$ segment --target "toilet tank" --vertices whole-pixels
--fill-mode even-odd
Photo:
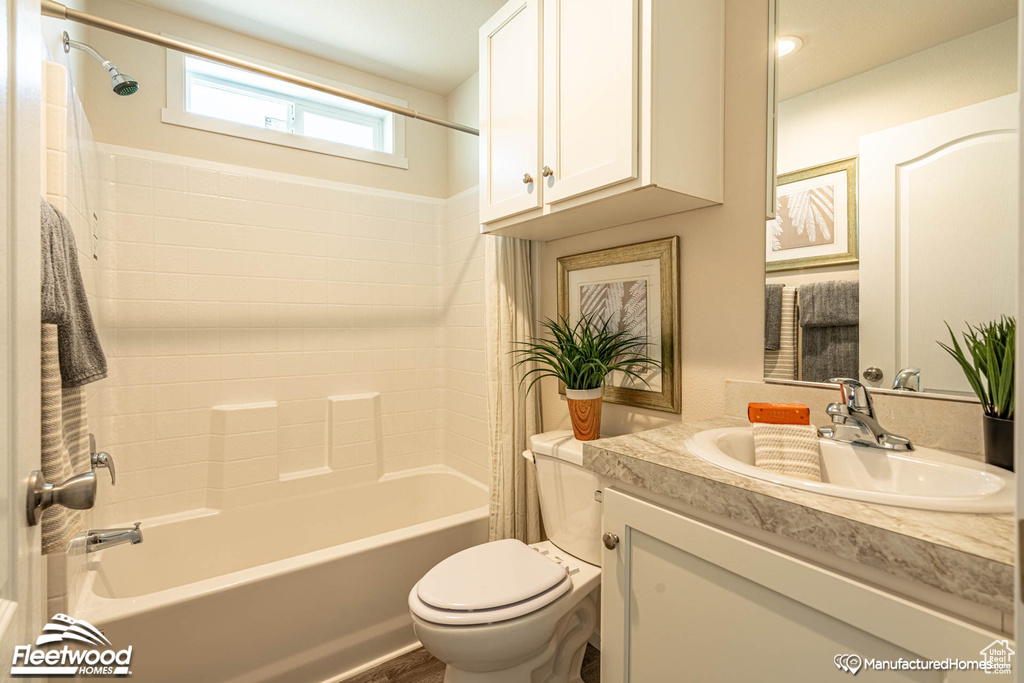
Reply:
[[[572,430],[539,433],[531,438],[531,450],[524,453],[527,458],[532,458],[536,466],[538,491],[543,525],[549,540],[565,552],[594,565],[601,566],[602,505],[594,494],[608,485],[606,479],[582,467],[582,443],[573,438]]]

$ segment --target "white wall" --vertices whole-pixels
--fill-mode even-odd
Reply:
[[[447,140],[445,129],[420,121],[406,121],[406,152],[409,162],[408,170],[382,166],[170,125],[160,122],[160,109],[166,106],[166,52],[162,48],[97,29],[87,29],[84,39],[141,84],[139,92],[127,98],[113,95],[107,73],[96,64],[88,65],[84,99],[98,142],[113,144],[335,181],[442,198],[448,195],[446,170]],[[305,73],[407,100],[409,107],[440,117],[445,115],[445,97],[425,91],[206,24],[122,0],[82,0],[88,12],[153,32],[160,32]],[[73,59],[80,61],[92,59],[78,52]]]
[[[479,181],[479,137],[455,131],[448,131],[448,196],[453,196],[477,186]],[[479,72],[477,72],[449,94],[447,100],[447,116],[449,120],[479,128]]]

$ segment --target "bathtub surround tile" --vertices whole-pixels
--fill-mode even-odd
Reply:
[[[1014,589],[1014,521],[1012,516],[938,512],[872,504],[820,495],[745,477],[708,463],[690,452],[685,443],[695,434],[703,430],[749,424],[744,418],[730,417],[692,424],[687,423],[585,443],[583,457],[584,467],[623,483],[626,487],[660,495],[752,533],[763,532],[830,560],[836,558],[852,567],[863,567],[903,582],[909,592],[921,586],[981,608],[1012,613]]]
[[[128,473],[163,472],[167,481],[159,496],[140,484],[101,501],[96,516],[104,526],[258,498],[260,486],[319,487],[321,478],[338,487],[414,467],[444,464],[483,482],[488,479],[484,369],[483,258],[473,190],[444,202],[100,144],[97,164],[104,172],[102,208],[106,209],[95,288],[102,305],[100,317],[117,342],[110,352],[111,377],[102,389],[118,406],[102,419],[110,437],[104,444]],[[362,422],[335,433],[329,398],[376,393],[376,448],[358,447],[369,426]],[[220,407],[276,403],[274,424],[247,411],[248,427],[228,421],[244,419]],[[276,481],[264,481],[270,456],[277,456]],[[164,462],[172,443],[184,458]],[[230,464],[264,458],[247,467]]]

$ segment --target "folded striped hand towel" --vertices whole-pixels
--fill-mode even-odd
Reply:
[[[755,465],[767,471],[811,481],[821,481],[820,457],[818,445],[817,428],[811,425],[775,424],[752,422],[755,454]]]

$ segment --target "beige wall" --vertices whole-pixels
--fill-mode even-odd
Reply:
[[[724,415],[726,378],[756,379],[762,375],[764,248],[765,129],[766,71],[768,48],[766,3],[747,0],[726,0],[725,203],[721,205],[546,243],[541,252],[541,316],[556,316],[556,259],[561,256],[675,235],[681,238],[681,352],[682,418],[688,420]],[[603,432],[608,435],[636,431],[680,420],[678,415],[604,404]],[[544,430],[569,428],[566,408],[554,382],[546,380],[542,390]]]
[[[83,99],[98,142],[106,143],[360,185],[436,197],[448,196],[446,165],[447,136],[444,128],[417,121],[406,122],[406,152],[410,167],[405,170],[247,140],[161,123],[161,109],[166,106],[166,63],[164,49],[97,29],[88,29],[85,39],[106,57],[140,82],[140,92],[124,99],[113,95],[107,75],[97,66],[86,71]],[[86,11],[154,32],[162,32],[298,71],[407,100],[409,107],[437,116],[445,116],[445,97],[357,71],[310,55],[303,54],[182,17],[120,0],[86,0]],[[84,55],[76,55],[79,60],[89,59]]]
[[[448,196],[453,196],[478,185],[479,179],[479,137],[455,131],[448,131]],[[479,72],[477,72],[449,94],[447,100],[447,116],[449,120],[475,127],[479,127]]]

